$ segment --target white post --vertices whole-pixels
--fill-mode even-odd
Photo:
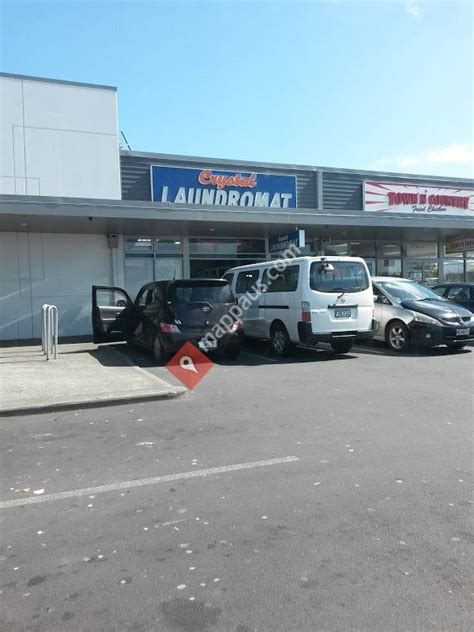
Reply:
[[[58,356],[58,334],[59,328],[58,319],[58,307],[54,305],[43,304],[41,309],[42,319],[42,349],[46,356],[46,359],[49,360],[51,355],[56,360]]]
[[[41,333],[41,338],[42,348],[43,352],[46,352],[46,312],[47,304],[43,304],[41,308],[41,317],[42,321],[41,328],[42,326]]]

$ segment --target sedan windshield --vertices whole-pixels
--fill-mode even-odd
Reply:
[[[429,300],[444,301],[446,300],[431,289],[424,285],[416,282],[397,280],[391,281],[378,281],[377,285],[382,289],[394,300],[398,302],[405,300]]]

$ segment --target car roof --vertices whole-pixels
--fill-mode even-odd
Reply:
[[[155,281],[142,285],[141,289],[149,288],[153,288],[160,285],[164,285],[173,283],[182,284],[201,284],[207,282],[226,284],[228,282],[224,279],[220,278],[209,278],[176,279],[172,279]]]
[[[223,285],[228,283],[226,279],[214,277],[209,277],[205,278],[180,279],[169,281],[169,283],[184,284],[189,285],[198,284],[200,285],[204,283],[213,283],[211,284],[219,283]]]

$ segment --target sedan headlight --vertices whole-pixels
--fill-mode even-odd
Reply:
[[[434,318],[433,318],[429,316],[418,312],[414,312],[414,320],[421,323],[433,325],[440,325],[440,322]]]

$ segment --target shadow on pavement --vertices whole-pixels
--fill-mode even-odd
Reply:
[[[238,360],[229,361],[217,356],[210,355],[211,360],[219,365],[228,366],[256,366],[267,365],[312,363],[356,360],[358,355],[374,355],[403,358],[425,358],[458,355],[470,353],[471,349],[452,350],[445,347],[438,347],[426,350],[414,349],[406,353],[397,353],[389,349],[384,343],[377,341],[370,341],[362,345],[355,346],[351,352],[346,354],[335,354],[329,345],[321,344],[316,349],[311,349],[296,347],[288,357],[280,358],[271,353],[268,341],[246,341]],[[147,350],[135,347],[131,348],[124,343],[113,343],[109,345],[102,345],[96,350],[90,352],[97,360],[106,366],[123,366],[132,363],[142,368],[150,368],[158,366],[153,357]]]
[[[353,353],[337,355],[328,346],[315,349],[296,348],[289,357],[280,358],[272,354],[267,343],[263,341],[247,341],[244,346],[238,360],[226,360],[216,355],[210,355],[210,359],[216,364],[226,366],[253,366],[283,364],[297,364],[308,362],[345,361],[357,358]],[[104,351],[108,346],[101,346],[93,355],[101,362],[113,362],[112,366],[119,366],[114,363],[122,361],[125,365],[131,362],[142,368],[149,368],[158,366],[155,361],[152,354],[143,349],[135,347],[131,348],[124,344],[116,343],[108,347],[120,353],[107,355]]]
[[[448,347],[444,346],[424,349],[415,347],[406,352],[397,352],[393,351],[383,342],[376,340],[371,340],[362,345],[358,345],[354,350],[355,353],[363,355],[385,355],[389,357],[408,358],[425,358],[466,354],[471,352],[470,348],[449,349]]]

